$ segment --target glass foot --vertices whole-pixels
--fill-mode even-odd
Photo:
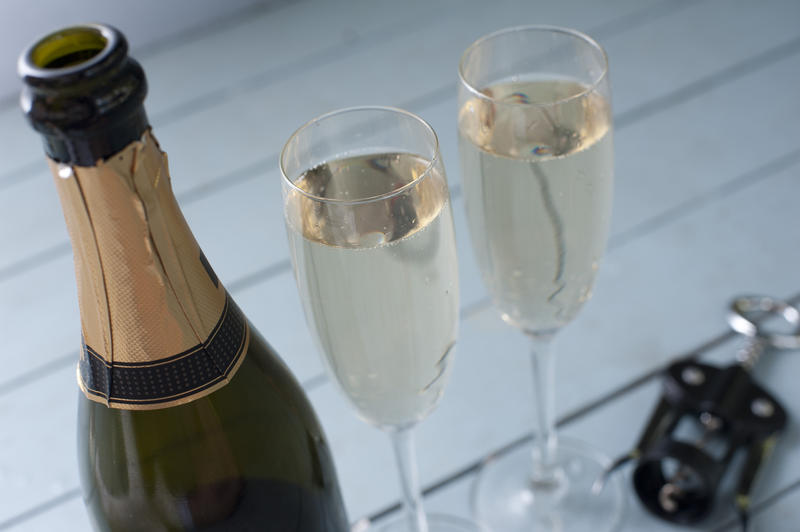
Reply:
[[[471,521],[453,516],[434,514],[428,514],[428,528],[427,532],[488,532],[486,529],[479,526]],[[411,527],[409,520],[404,515],[391,521],[384,525],[379,525],[369,529],[369,532],[418,532]]]
[[[619,527],[623,513],[624,499],[621,480],[618,475],[612,476],[602,490],[596,494],[592,491],[593,485],[610,462],[608,458],[582,443],[559,437],[559,447],[556,455],[557,473],[551,482],[535,482],[532,478],[532,446],[527,445],[496,458],[488,460],[479,474],[473,489],[473,506],[478,520],[494,532],[561,532],[605,532],[615,530]]]

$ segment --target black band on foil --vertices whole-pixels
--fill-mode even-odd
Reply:
[[[230,296],[226,294],[226,301],[221,317],[206,341],[176,355],[141,363],[130,363],[114,362],[110,364],[92,348],[84,343],[84,352],[79,363],[79,370],[86,392],[111,403],[126,404],[154,404],[171,402],[198,393],[227,379],[244,353],[247,325],[245,317]]]

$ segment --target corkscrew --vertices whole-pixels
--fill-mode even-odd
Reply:
[[[746,455],[740,467],[734,498],[743,531],[747,528],[751,490],[761,467],[766,461],[787,421],[787,413],[776,398],[754,380],[751,370],[768,349],[800,349],[800,311],[788,303],[763,296],[748,296],[735,299],[730,306],[728,322],[732,329],[748,339],[737,355],[737,363],[721,368],[688,358],[672,363],[665,371],[662,395],[634,449],[614,461],[594,487],[599,490],[612,473],[628,462],[636,462],[632,480],[635,492],[646,509],[659,518],[678,524],[690,525],[700,521],[710,514],[719,485],[734,457],[741,451]],[[763,326],[767,318],[780,316],[793,327],[793,334],[768,333]]]

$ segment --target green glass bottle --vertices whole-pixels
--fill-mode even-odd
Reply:
[[[126,39],[118,30],[104,25],[84,25],[56,31],[33,44],[20,57],[19,70],[25,84],[21,100],[24,112],[41,135],[59,193],[74,252],[83,339],[77,374],[80,393],[78,414],[79,462],[84,499],[96,530],[133,531],[273,531],[345,532],[348,525],[331,456],[319,423],[301,387],[268,344],[249,323],[220,282],[192,236],[172,193],[166,158],[150,130],[143,105],[147,85],[140,65],[128,56]]]

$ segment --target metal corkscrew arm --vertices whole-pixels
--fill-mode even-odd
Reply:
[[[634,449],[616,460],[606,472],[604,478],[629,461],[636,461],[633,478],[635,492],[648,511],[666,521],[687,525],[699,522],[710,513],[720,482],[736,454],[745,453],[735,491],[735,502],[743,528],[746,529],[749,513],[749,495],[759,470],[770,454],[778,436],[787,423],[787,414],[776,398],[754,380],[751,370],[768,349],[800,349],[800,311],[787,303],[766,297],[748,296],[737,298],[731,303],[728,322],[735,331],[747,337],[749,342],[737,353],[737,363],[721,368],[687,359],[675,362],[665,371],[663,393]],[[793,334],[768,333],[762,325],[769,316],[780,316],[794,328]]]

